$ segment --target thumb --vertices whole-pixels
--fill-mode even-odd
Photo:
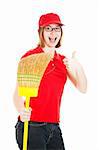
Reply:
[[[33,108],[29,107],[29,111],[32,111],[32,109]]]
[[[76,55],[77,51],[73,51],[72,54],[72,58],[75,58],[76,60]]]

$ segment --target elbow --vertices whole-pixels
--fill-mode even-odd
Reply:
[[[87,79],[86,82],[81,85],[77,85],[76,87],[81,93],[85,94],[87,91]]]
[[[86,94],[87,90],[87,88],[78,88],[78,89],[81,93]]]

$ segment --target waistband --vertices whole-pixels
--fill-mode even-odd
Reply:
[[[33,121],[29,121],[28,124],[34,126],[32,125],[36,126],[35,125],[41,126],[46,125],[59,125],[59,123],[55,123],[45,122],[39,122]],[[20,122],[22,124],[23,124],[25,123],[19,120],[17,121]]]

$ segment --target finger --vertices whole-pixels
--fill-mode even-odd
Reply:
[[[70,66],[68,65],[66,65],[66,69],[69,70],[70,70]]]
[[[31,115],[31,113],[26,113],[28,114],[25,114],[21,115],[26,117]]]
[[[21,118],[22,123],[23,122],[28,121],[30,121],[30,118]]]
[[[30,116],[28,116],[24,119],[28,121],[30,120]]]
[[[26,112],[28,113],[23,113],[23,116],[30,116],[31,114],[31,112]]]
[[[27,117],[23,118],[23,120],[28,121],[30,120],[30,117]]]
[[[64,62],[64,64],[66,67],[67,68],[71,67],[70,66],[69,63]]]
[[[31,112],[32,110],[32,108],[26,109],[26,108],[22,111],[25,113]]]
[[[64,61],[68,62],[68,58],[64,58],[63,61],[64,63]]]
[[[25,115],[21,117],[23,119],[21,120],[26,120],[30,119],[30,115],[28,116],[29,115],[25,116]]]
[[[29,107],[29,111],[32,111],[32,109],[33,108]]]
[[[30,108],[27,109],[26,107],[24,110],[24,112],[29,112]]]
[[[76,53],[78,52],[74,51],[72,53],[72,58],[76,58]]]
[[[31,112],[24,112],[24,111],[20,113],[20,116],[24,117],[25,116],[30,116],[31,114]]]
[[[65,65],[68,65],[69,63],[68,59],[64,59],[63,62]]]
[[[69,65],[70,63],[68,59],[66,59],[62,62],[66,65]]]

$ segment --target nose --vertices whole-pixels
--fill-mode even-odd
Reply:
[[[53,30],[49,33],[52,35],[55,35],[56,34],[55,30]]]

